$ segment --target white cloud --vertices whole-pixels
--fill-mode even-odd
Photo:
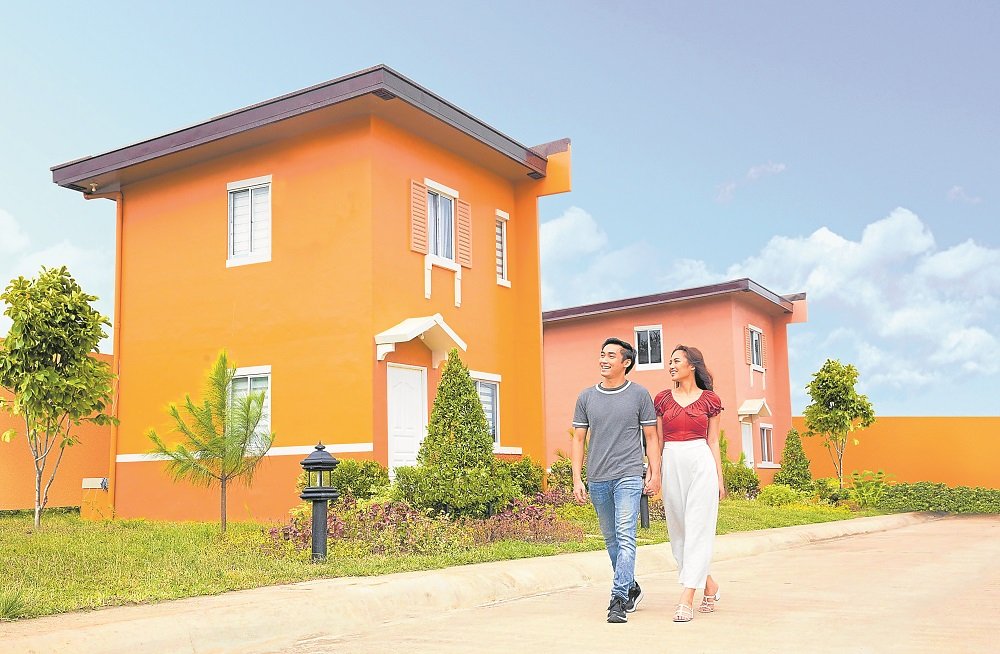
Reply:
[[[635,295],[631,293],[609,294],[620,289],[648,288],[651,279],[659,290],[671,290],[748,276],[777,293],[807,292],[810,304],[808,324],[789,330],[791,335],[800,330],[814,334],[813,339],[796,341],[792,385],[795,402],[804,397],[799,390],[828,356],[854,362],[860,370],[863,388],[907,398],[911,389],[925,391],[932,384],[955,382],[970,375],[992,376],[1000,373],[1000,251],[969,240],[941,250],[927,225],[913,212],[900,207],[863,228],[860,238],[850,239],[823,226],[805,237],[774,236],[759,252],[722,270],[714,270],[705,260],[685,259],[666,261],[639,248],[629,252],[630,266],[612,279],[590,266],[577,272],[550,262],[543,273],[546,283],[560,290],[560,306]],[[609,253],[602,261],[620,263],[622,250]]]
[[[955,185],[951,187],[947,193],[947,196],[949,200],[971,204],[978,204],[982,201],[981,197],[969,195],[962,186]]]
[[[29,238],[12,215],[0,208],[0,255],[17,253],[27,247],[29,243]]]
[[[549,262],[571,260],[582,255],[587,255],[598,251],[608,243],[608,236],[589,213],[577,207],[570,207],[561,216],[540,225],[540,247],[542,260]]]
[[[767,162],[769,163],[754,166],[749,169],[746,175],[746,179],[750,181],[755,181],[763,177],[778,174],[786,170],[786,165],[783,163],[777,163]]]
[[[717,186],[716,202],[727,203],[732,200],[738,187],[740,186],[754,183],[765,177],[776,175],[784,172],[787,168],[786,164],[782,163],[766,162],[768,163],[751,166],[742,180],[730,180]]]

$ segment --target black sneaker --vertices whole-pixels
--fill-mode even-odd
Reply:
[[[634,612],[640,601],[644,598],[644,594],[637,582],[634,581],[628,593],[628,597],[624,604],[624,610],[628,613]]]
[[[613,597],[609,608],[607,621],[610,623],[627,623],[627,616],[625,610],[625,603],[626,601],[619,597]]]

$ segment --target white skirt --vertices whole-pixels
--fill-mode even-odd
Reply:
[[[691,441],[667,441],[664,445],[662,461],[662,488],[666,518],[672,552],[677,563],[680,583],[685,588],[701,589],[705,587],[713,552],[718,513],[718,474],[715,459],[705,438]]]

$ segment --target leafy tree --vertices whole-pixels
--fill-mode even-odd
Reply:
[[[795,429],[791,429],[787,434],[781,460],[781,470],[774,476],[774,483],[782,484],[801,491],[809,491],[813,489],[812,475],[810,469],[810,463],[804,451],[799,433]]]
[[[425,438],[418,453],[418,467],[396,469],[397,484],[404,498],[420,507],[447,514],[481,516],[501,510],[518,492],[508,467],[502,465],[493,455],[493,441],[474,383],[455,348],[450,352],[439,384]]]
[[[273,442],[274,433],[262,433],[257,428],[263,416],[264,392],[250,392],[244,396],[232,394],[232,382],[235,372],[223,350],[207,376],[203,392],[205,398],[203,404],[198,405],[186,394],[183,407],[188,419],[182,417],[180,408],[175,404],[168,405],[168,412],[175,422],[174,431],[184,436],[184,441],[170,449],[153,428],[146,433],[154,445],[153,452],[170,458],[166,472],[176,481],[186,478],[194,485],[209,487],[217,481],[220,485],[220,513],[221,531],[225,534],[227,521],[227,487],[231,481],[240,481],[251,486],[257,466]]]
[[[11,281],[0,297],[8,306],[4,313],[13,321],[7,336],[0,346],[0,386],[9,394],[0,398],[0,409],[24,421],[24,431],[33,460],[35,472],[34,525],[40,528],[41,514],[48,502],[48,494],[67,448],[79,442],[74,428],[86,422],[102,425],[113,424],[115,420],[107,411],[111,401],[113,375],[108,365],[92,356],[111,322],[90,305],[97,297],[85,293],[65,267],[43,268],[35,279],[19,277]],[[2,439],[8,443],[17,432],[11,428],[2,434]],[[49,459],[56,449],[54,463]]]
[[[855,387],[859,373],[852,364],[843,365],[839,360],[827,360],[806,387],[813,402],[804,410],[804,417],[808,430],[805,435],[809,437],[819,436],[831,456],[840,486],[843,489],[843,459],[850,435],[855,431],[866,428],[875,422],[874,410],[866,395],[857,393]],[[859,441],[853,437],[852,441],[856,446]]]

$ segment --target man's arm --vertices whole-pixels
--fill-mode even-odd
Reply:
[[[584,445],[588,429],[585,427],[575,427],[572,440],[571,455],[573,482],[573,493],[574,497],[578,502],[582,503],[587,500],[587,494],[582,479],[582,470],[584,458]]]
[[[643,429],[646,445],[646,453],[648,464],[644,493],[647,495],[654,495],[659,492],[661,483],[661,443],[658,434],[657,425],[644,425]]]

